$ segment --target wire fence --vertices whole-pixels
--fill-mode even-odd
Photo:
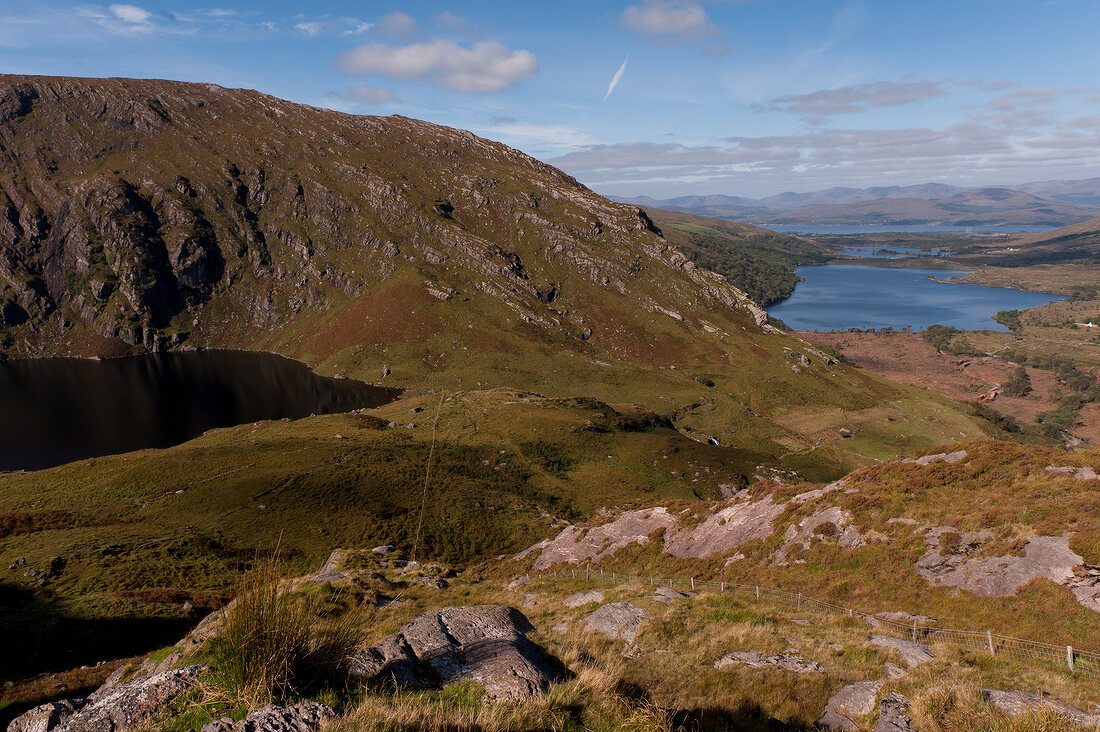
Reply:
[[[793,607],[800,611],[816,611],[858,619],[875,628],[880,634],[924,645],[941,643],[996,657],[1031,663],[1039,663],[1090,680],[1100,680],[1100,653],[1081,649],[1068,645],[1046,643],[997,634],[987,630],[978,631],[939,628],[914,616],[913,621],[902,621],[819,600],[799,592],[791,592],[758,585],[747,585],[723,581],[688,578],[658,578],[653,576],[622,573],[587,566],[562,572],[538,573],[533,577],[542,579],[567,578],[593,580],[614,585],[623,584],[639,584],[695,591],[707,589],[747,596],[750,600],[775,602]]]

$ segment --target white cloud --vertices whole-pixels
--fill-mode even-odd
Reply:
[[[293,29],[312,37],[326,34],[359,35],[371,29],[373,24],[351,17],[339,17],[323,16],[316,18],[308,18],[300,14],[293,19],[297,21],[293,24]],[[277,30],[277,24],[268,22],[260,25],[271,31]]]
[[[481,41],[467,48],[448,40],[435,40],[400,46],[377,44],[362,45],[337,57],[335,63],[340,70],[351,75],[375,74],[408,80],[425,81],[464,93],[489,93],[507,88],[535,75],[539,67],[535,55],[527,50],[511,50],[497,42]]]
[[[136,25],[148,25],[153,14],[135,5],[123,4],[113,4],[108,7],[112,15],[125,23]]]
[[[388,14],[379,19],[376,25],[376,32],[384,36],[392,38],[402,38],[414,35],[418,32],[419,28],[415,20],[407,14],[402,12],[397,11]]]
[[[628,55],[622,63],[614,75],[610,82],[606,93],[603,99],[606,101],[622,79],[625,73],[629,59]]]
[[[628,7],[622,14],[622,22],[625,27],[648,35],[652,37],[679,43],[684,43],[716,34],[719,29],[710,20],[705,10],[697,2],[686,2],[678,0],[644,0],[641,4]]]

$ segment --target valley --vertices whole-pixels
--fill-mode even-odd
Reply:
[[[674,729],[810,729],[851,683],[874,685],[871,702],[836,729],[870,729],[886,716],[879,692],[902,695],[920,730],[959,729],[973,713],[1022,730],[1067,718],[1038,702],[1013,716],[985,694],[1041,689],[1090,721],[1099,702],[1088,663],[1100,625],[1100,529],[1095,521],[1100,349],[1090,324],[1100,319],[1094,275],[1097,220],[1049,232],[967,237],[902,233],[882,237],[790,235],[700,214],[612,202],[538,159],[471,133],[400,116],[354,116],[209,83],[2,75],[0,87],[0,369],[22,369],[7,393],[17,396],[47,358],[116,360],[69,362],[57,394],[59,444],[74,426],[65,402],[82,401],[75,364],[131,369],[115,381],[154,381],[147,363],[175,364],[195,376],[210,358],[257,356],[231,374],[254,390],[210,400],[262,405],[284,391],[304,398],[293,411],[238,413],[164,440],[0,472],[0,626],[10,640],[0,672],[0,721],[35,712],[94,727],[101,702],[120,690],[172,697],[122,728],[228,730],[269,703],[329,708],[333,729]],[[974,307],[996,314],[998,329],[929,328],[791,332],[771,316],[799,287],[799,267],[855,267],[861,272],[910,275],[916,266],[969,284],[927,283],[966,293],[1010,286],[1016,299]],[[863,621],[725,595],[725,582],[778,588],[877,616],[885,613],[923,624],[1043,641],[1082,649],[1080,672],[929,642],[929,664],[918,669],[871,638]],[[303,608],[293,679],[236,686],[229,671],[249,650],[233,644],[234,622],[249,623],[252,602]],[[483,649],[530,634],[537,646],[519,667],[550,667],[513,699],[499,689],[500,673],[476,670]],[[947,191],[938,209],[995,222],[1013,217],[962,208],[1017,204],[1045,222],[1031,192]],[[719,592],[653,593],[640,576],[719,582]],[[630,637],[589,629],[590,611],[633,616]],[[812,672],[756,667],[734,652],[788,658],[797,652]],[[449,660],[435,664],[416,633],[441,626]],[[152,413],[177,417],[203,400],[149,398]],[[90,381],[101,414],[119,406],[118,387]],[[269,354],[296,360],[293,379],[266,378]],[[899,258],[850,257],[852,246],[906,247]],[[8,431],[37,420],[35,398],[17,417],[5,397]],[[1079,199],[1055,211],[1075,219],[1092,204]],[[863,284],[834,285],[850,308]],[[342,398],[368,384],[379,386],[366,403]],[[629,578],[596,587],[592,571]]]

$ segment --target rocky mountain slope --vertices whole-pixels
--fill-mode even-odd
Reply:
[[[850,370],[767,326],[765,313],[724,278],[692,263],[637,207],[606,201],[551,166],[469,133],[399,117],[361,117],[298,105],[250,91],[176,82],[7,76],[0,80],[0,293],[0,346],[9,356],[108,355],[169,347],[235,347],[271,350],[306,362],[325,373],[423,389],[435,386],[459,389],[505,386],[642,404],[701,435],[773,455],[801,453],[809,467],[856,465],[880,454],[986,431],[949,404]],[[796,404],[813,422],[786,418]],[[860,435],[841,446],[836,429]]]

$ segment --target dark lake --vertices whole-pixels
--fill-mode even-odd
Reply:
[[[320,376],[301,363],[267,353],[235,351],[172,352],[99,361],[78,359],[28,359],[0,363],[0,470],[38,469],[90,457],[182,443],[212,428],[257,421],[342,412],[384,404],[397,398],[399,391],[355,381]]]
[[[1063,300],[1064,296],[969,284],[936,282],[927,277],[946,278],[966,275],[963,271],[935,269],[903,268],[898,269],[853,265],[830,264],[798,267],[795,272],[806,280],[797,284],[791,298],[768,308],[769,314],[780,319],[795,330],[821,331],[891,327],[921,329],[937,324],[970,330],[1008,330],[990,317],[1000,311],[1036,307],[1052,301]]]

